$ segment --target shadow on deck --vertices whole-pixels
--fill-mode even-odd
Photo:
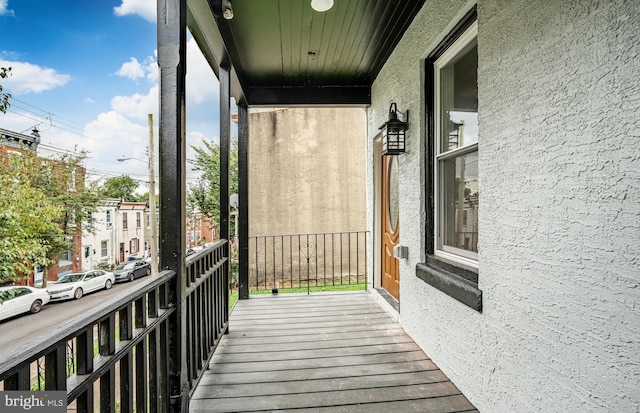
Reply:
[[[473,406],[389,315],[365,292],[305,295],[254,296],[249,300],[239,301],[230,316],[230,331],[221,341],[190,401],[190,412],[248,412],[271,411],[340,412],[477,412]]]

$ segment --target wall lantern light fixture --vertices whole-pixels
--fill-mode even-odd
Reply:
[[[389,120],[382,125],[379,129],[382,130],[382,155],[397,155],[405,152],[405,131],[408,129],[409,123],[408,119],[409,113],[408,109],[405,113],[398,112],[397,107],[395,102],[392,102],[389,109]],[[404,120],[398,120],[398,114],[400,114]]]
[[[324,12],[332,8],[334,4],[334,0],[311,0],[311,5],[312,9],[318,12]]]

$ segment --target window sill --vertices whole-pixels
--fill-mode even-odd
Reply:
[[[478,289],[477,279],[478,275],[477,270],[465,267],[464,268],[444,259],[430,255],[427,258],[427,263],[418,263],[416,266],[416,276],[432,286],[471,308],[482,313],[482,291]]]

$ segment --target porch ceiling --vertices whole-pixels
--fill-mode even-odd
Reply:
[[[187,0],[189,29],[216,73],[222,64],[231,68],[232,96],[250,106],[325,105],[366,105],[370,103],[370,89],[372,83],[409,25],[423,4],[425,0],[336,0],[330,11],[319,13],[310,8],[310,0],[232,0],[234,16],[231,21],[221,17],[221,0]]]

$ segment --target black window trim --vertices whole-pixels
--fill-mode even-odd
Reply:
[[[434,63],[477,19],[477,6],[474,6],[461,20],[425,60],[425,74],[426,144],[425,152],[426,182],[425,188],[426,194],[426,234],[425,238],[426,254],[425,262],[416,264],[416,276],[441,291],[475,310],[482,312],[482,292],[478,287],[478,270],[434,255],[434,160],[435,118],[433,96],[434,98]]]

